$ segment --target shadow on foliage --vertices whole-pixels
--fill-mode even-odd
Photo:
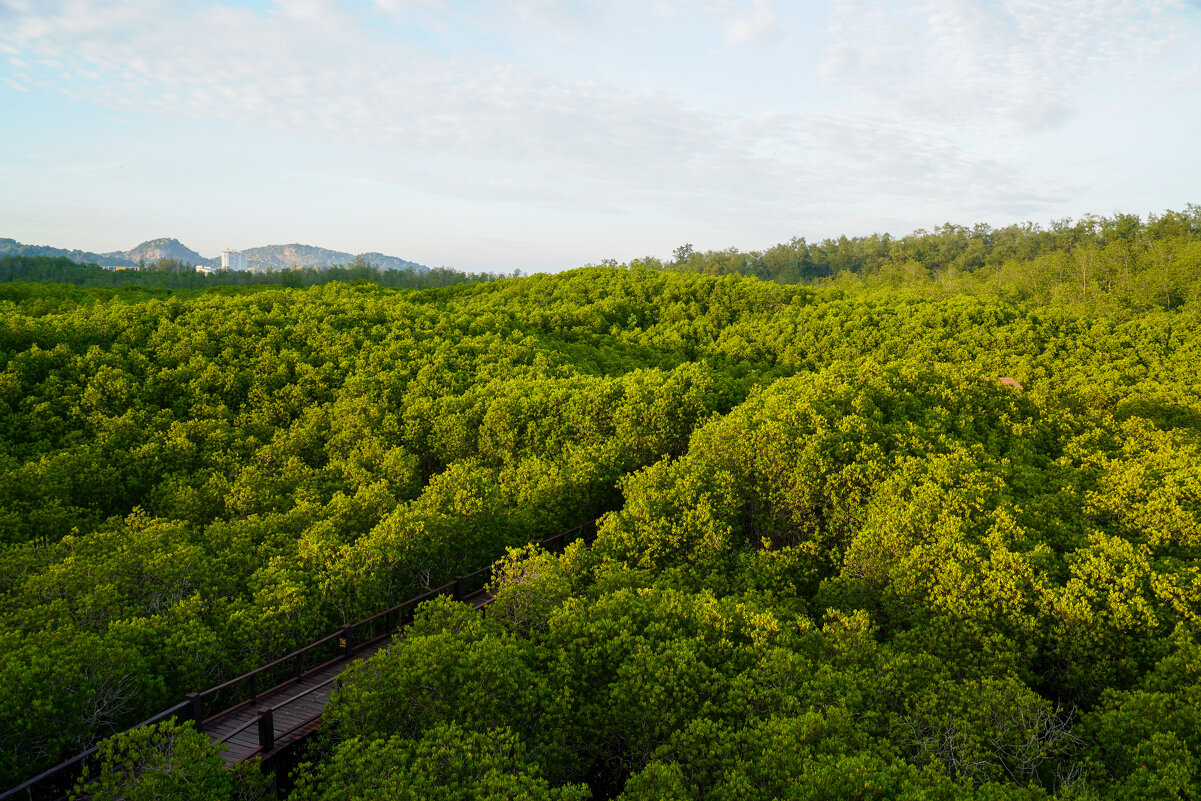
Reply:
[[[1125,421],[1132,417],[1139,417],[1147,420],[1162,430],[1185,428],[1201,430],[1201,411],[1183,405],[1147,398],[1134,397],[1120,403],[1115,411],[1115,418],[1119,421]]]

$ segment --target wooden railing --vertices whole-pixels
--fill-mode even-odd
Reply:
[[[459,601],[475,600],[477,608],[485,608],[492,599],[481,594],[491,578],[495,562],[490,564],[335,631],[288,654],[199,693],[192,693],[183,701],[126,730],[131,731],[175,717],[183,721],[194,721],[201,731],[204,725],[255,702],[262,695],[279,690],[340,661],[350,663],[356,652],[389,636],[408,625],[418,604],[442,595],[449,595]],[[98,749],[94,746],[0,795],[0,801],[58,801],[69,794],[87,762],[96,755]],[[265,760],[275,754],[275,741],[312,724],[310,720],[279,733],[274,732],[274,713],[335,680],[337,676],[260,712],[259,716],[222,739],[227,740],[253,725],[258,725],[260,747],[251,755],[261,755]],[[589,521],[537,542],[546,550],[559,553],[572,541],[580,539],[590,543],[596,536],[596,521]],[[215,707],[222,711],[205,717],[206,709]]]
[[[80,754],[36,776],[15,788],[0,795],[0,801],[7,801],[11,799],[31,799],[35,801],[42,799],[64,799],[71,791],[85,764],[97,754],[98,749],[95,745]],[[150,718],[132,727],[128,731],[139,729],[175,717],[185,720],[189,719],[190,701],[185,701],[158,713]]]
[[[455,600],[469,602],[482,611],[493,601],[492,597],[483,595],[484,588],[492,579],[494,563],[471,573],[457,577],[450,582],[339,630],[340,642],[344,654],[330,661],[345,660],[348,664],[354,657],[354,653],[390,636],[410,622],[416,605],[439,595],[451,595]],[[276,733],[274,726],[275,713],[336,681],[339,676],[334,676],[262,711],[258,718],[223,736],[222,741],[228,741],[250,727],[251,723],[257,723],[259,746],[248,758],[257,755],[267,756],[275,751],[275,742],[311,725],[314,717]],[[596,536],[596,521],[590,521],[537,542],[547,551],[562,552],[566,545],[578,538],[590,543]],[[384,619],[383,632],[371,638],[363,639],[355,634],[356,630],[373,631],[372,623]],[[308,671],[305,676],[317,672],[331,663],[327,663]],[[273,693],[287,684],[282,684],[271,689]],[[214,718],[228,714],[231,709],[222,712]]]

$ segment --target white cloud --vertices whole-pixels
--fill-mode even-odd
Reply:
[[[584,79],[463,48],[448,56],[376,27],[379,15],[332,0],[279,0],[267,14],[231,5],[176,5],[165,0],[0,0],[0,51],[30,66],[1,80],[40,92],[80,95],[120,110],[229,121],[372,153],[369,171],[346,177],[475,201],[520,202],[608,217],[651,210],[701,226],[794,232],[809,218],[831,219],[835,210],[893,208],[918,219],[1037,215],[1071,198],[1066,180],[1043,174],[1036,183],[1004,139],[1051,127],[1072,114],[1094,70],[1156,53],[1163,45],[1163,5],[1110,0],[1070,0],[1050,5],[1024,0],[932,0],[903,6],[878,0],[834,0],[835,25],[822,59],[822,74],[847,91],[833,103],[798,102],[788,95],[789,74],[771,73],[781,92],[757,108],[735,110],[683,99],[685,93],[612,79],[599,62]],[[786,29],[788,7],[765,0],[662,0],[659,6],[620,5],[612,12],[624,19],[671,12],[673,25],[696,20],[731,44],[729,58],[745,58],[754,46]],[[374,0],[375,8],[408,25],[466,25],[475,36],[495,19],[552,25],[600,12],[566,0],[485,0],[453,8],[444,0]]]
[[[1175,7],[1169,0],[928,0],[900,4],[883,0],[835,0],[836,21],[831,45],[824,52],[822,74],[896,112],[915,115],[977,132],[1000,128],[1004,134],[1042,130],[1056,126],[1075,113],[1080,91],[1097,72],[1151,57],[1171,46],[1174,39],[1165,18]]]
[[[772,0],[752,0],[752,7],[747,14],[735,18],[725,25],[724,37],[730,44],[743,45],[759,44],[776,37],[780,34],[777,17]]]
[[[445,29],[450,22],[462,23],[495,34],[498,27],[511,30],[523,27],[560,34],[579,34],[587,32],[581,25],[595,12],[603,12],[605,5],[598,3],[571,2],[573,0],[476,0],[470,3],[457,3],[450,0],[373,0],[374,7],[388,15],[405,22],[419,21],[424,24]]]
[[[727,45],[741,46],[763,44],[780,37],[782,33],[776,6],[776,0],[656,0],[651,7],[657,16],[678,19],[698,13],[708,18],[715,31]]]

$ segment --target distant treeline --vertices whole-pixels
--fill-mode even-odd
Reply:
[[[300,288],[322,285],[333,282],[369,282],[383,287],[422,289],[444,287],[466,282],[485,281],[499,277],[486,273],[463,273],[443,266],[424,272],[381,270],[361,258],[349,264],[327,268],[300,268],[281,271],[222,271],[205,274],[185,261],[167,258],[130,269],[107,269],[91,263],[77,263],[65,257],[0,255],[0,282],[47,282],[72,284],[81,286],[118,288],[131,287],[171,290],[204,289],[221,286],[280,286]]]
[[[811,244],[801,236],[762,251],[719,250],[697,251],[689,244],[679,246],[667,263],[653,257],[635,260],[632,265],[713,275],[742,274],[783,283],[813,283],[836,280],[896,286],[938,284],[955,292],[983,293],[1026,305],[1062,305],[1109,306],[1137,311],[1175,308],[1201,292],[1196,280],[1201,264],[1201,206],[1189,204],[1183,212],[1169,211],[1143,219],[1133,214],[1056,221],[1047,228],[1029,222],[995,229],[983,223],[969,228],[951,224],[897,238],[884,234],[850,238],[844,236]]]

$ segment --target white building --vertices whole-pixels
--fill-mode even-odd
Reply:
[[[224,270],[232,270],[243,271],[247,270],[247,260],[245,254],[241,252],[227,249],[222,251],[221,262],[221,268]]]

